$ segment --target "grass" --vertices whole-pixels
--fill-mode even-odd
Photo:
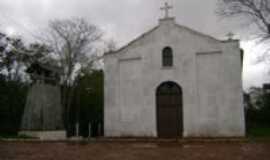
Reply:
[[[255,138],[270,138],[270,127],[252,127],[254,128],[250,128],[248,131],[248,137]]]
[[[35,138],[30,136],[24,135],[9,135],[3,134],[5,135],[0,135],[0,140],[3,139],[35,139]]]

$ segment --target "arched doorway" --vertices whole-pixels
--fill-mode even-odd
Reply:
[[[157,113],[157,129],[158,137],[165,138],[171,138],[182,137],[183,126],[182,101],[182,90],[180,86],[173,82],[165,82],[160,85],[157,89],[156,93]]]

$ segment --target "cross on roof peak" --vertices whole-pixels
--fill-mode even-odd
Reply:
[[[165,18],[169,18],[169,10],[173,8],[173,6],[170,6],[166,1],[163,8],[162,6],[160,9],[165,11]]]

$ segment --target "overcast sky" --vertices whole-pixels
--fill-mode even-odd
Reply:
[[[158,19],[162,17],[163,13],[158,9],[164,4],[165,0],[0,0],[0,29],[4,32],[15,35],[20,35],[29,42],[34,40],[33,36],[40,30],[46,27],[49,20],[65,18],[80,17],[84,18],[90,22],[95,24],[101,27],[109,38],[113,39],[121,46],[158,24]],[[262,49],[251,41],[248,41],[245,36],[242,24],[236,22],[222,20],[215,15],[215,12],[217,0],[166,0],[174,7],[170,14],[175,17],[178,23],[215,37],[221,39],[226,38],[226,34],[231,31],[235,33],[237,38],[242,40],[241,44],[246,53],[244,73],[243,76],[245,88],[255,85],[260,85],[268,80],[267,72],[265,64],[256,64],[256,54]]]

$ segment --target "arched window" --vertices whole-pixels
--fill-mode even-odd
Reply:
[[[171,48],[169,47],[165,47],[162,52],[162,63],[163,67],[172,67],[173,65],[173,52]]]

